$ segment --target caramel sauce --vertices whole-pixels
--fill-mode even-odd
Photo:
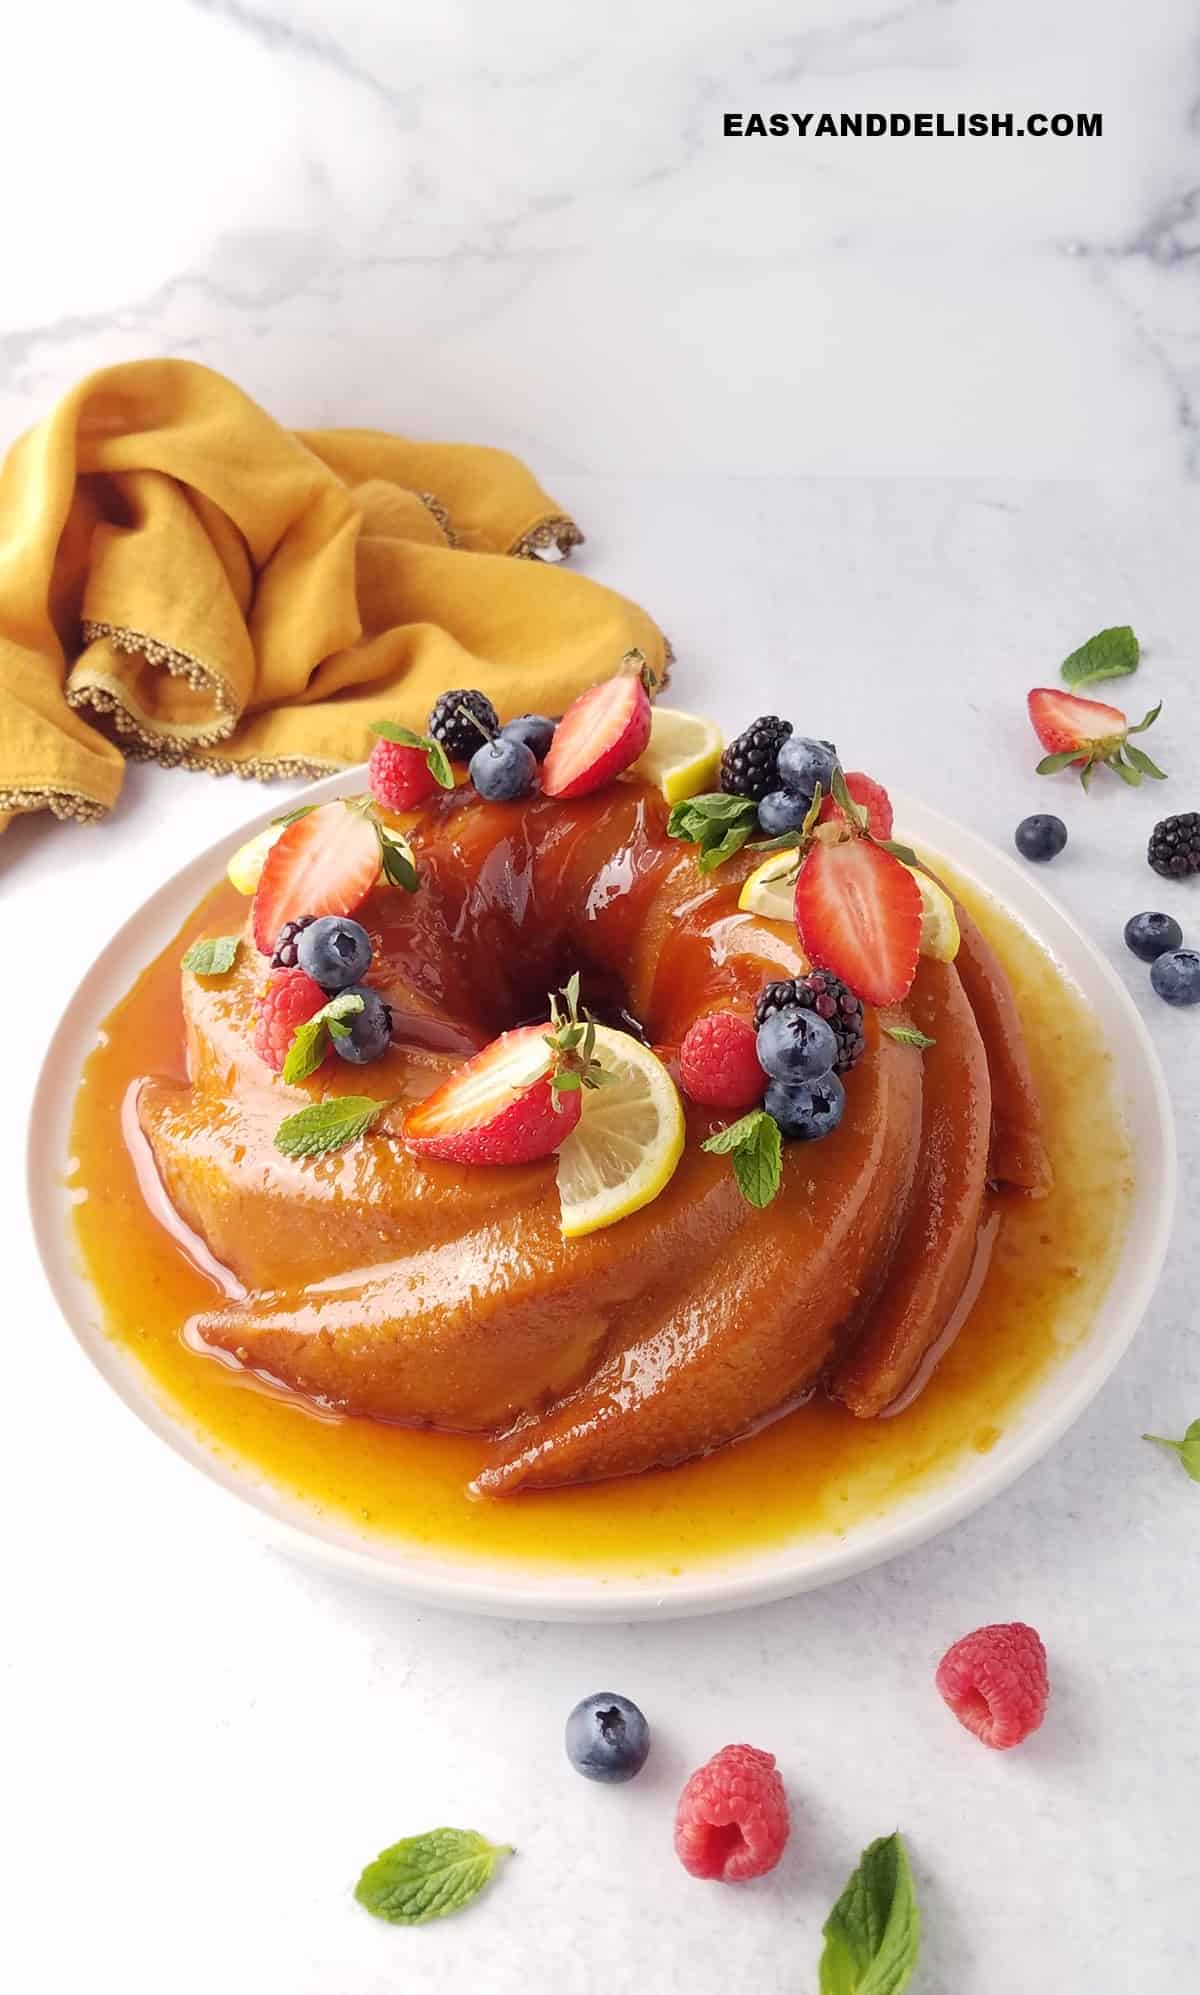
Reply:
[[[989,1451],[1063,1352],[1085,1336],[1120,1249],[1131,1186],[1128,1150],[1112,1093],[1110,1060],[1093,1016],[1047,955],[999,908],[964,895],[1008,972],[1027,1033],[1055,1172],[1055,1189],[1042,1201],[1009,1194],[996,1198],[980,1271],[949,1346],[918,1392],[881,1421],[859,1421],[820,1395],[757,1433],[698,1462],[640,1477],[495,1501],[472,1501],[465,1492],[484,1455],[483,1440],[390,1426],[325,1412],[242,1369],[225,1354],[185,1342],[184,1323],[221,1300],[224,1274],[174,1220],[143,1146],[118,1137],[131,1092],[144,1075],[186,1078],[179,982],[179,956],[193,936],[240,928],[247,904],[222,882],[111,1014],[86,1064],[75,1113],[70,1177],[79,1254],[102,1307],[107,1334],[138,1359],[163,1402],[219,1456],[248,1465],[317,1513],[334,1513],[362,1532],[449,1553],[610,1573],[668,1574],[705,1559],[815,1533],[842,1532],[951,1470],[967,1453]],[[417,1044],[428,1028],[413,1020]]]

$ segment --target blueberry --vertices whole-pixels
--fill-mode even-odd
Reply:
[[[354,1064],[367,1064],[381,1057],[388,1049],[391,1042],[392,1017],[390,1009],[378,992],[366,986],[352,986],[350,993],[363,998],[363,1010],[339,1021],[350,1029],[345,1035],[331,1034],[333,1049],[342,1058]]]
[[[370,939],[365,929],[357,922],[341,916],[324,916],[313,921],[301,931],[295,946],[299,967],[328,993],[338,992],[360,982],[370,965],[372,953]]]
[[[779,1125],[781,1134],[789,1140],[812,1141],[822,1138],[836,1128],[842,1118],[845,1104],[845,1092],[841,1080],[832,1072],[817,1079],[793,1085],[774,1079],[767,1088],[763,1106]]]
[[[1150,979],[1155,992],[1171,1005],[1182,1007],[1200,1003],[1200,953],[1189,949],[1175,949],[1156,958],[1151,967]]]
[[[626,1782],[636,1776],[646,1761],[650,1746],[650,1731],[644,1715],[638,1707],[623,1696],[601,1693],[583,1699],[569,1714],[565,1730],[566,1754],[577,1771],[591,1780],[610,1783]]]
[[[1148,911],[1133,915],[1125,925],[1124,938],[1129,949],[1143,962],[1152,962],[1166,952],[1178,950],[1182,944],[1183,933],[1178,921],[1164,913]]]
[[[501,735],[479,747],[471,757],[469,765],[470,780],[479,795],[486,800],[499,802],[514,800],[528,794],[535,781],[537,765],[533,751],[523,742]]]
[[[548,753],[555,734],[556,724],[553,720],[541,715],[527,714],[508,721],[500,729],[501,738],[518,741],[529,748],[539,763],[543,761]]]
[[[838,1042],[832,1026],[814,1011],[793,1005],[769,1014],[758,1030],[756,1044],[758,1059],[765,1072],[775,1080],[792,1083],[815,1080],[829,1073],[838,1058]]]
[[[811,799],[792,794],[785,790],[776,790],[763,797],[758,805],[758,825],[768,837],[776,837],[799,829],[807,813]]]
[[[837,750],[831,742],[792,735],[782,744],[778,756],[778,777],[783,788],[810,803],[819,783],[824,795],[830,794],[833,772],[838,765]]]
[[[1020,855],[1032,862],[1045,862],[1053,859],[1064,849],[1068,838],[1067,826],[1056,815],[1040,813],[1024,818],[1015,829],[1014,842]]]

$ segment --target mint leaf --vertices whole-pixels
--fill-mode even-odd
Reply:
[[[668,820],[667,831],[670,837],[699,846],[698,864],[703,872],[711,871],[742,848],[751,837],[757,825],[757,805],[753,800],[718,792],[685,799],[673,806]]]
[[[240,947],[241,938],[237,936],[222,936],[208,938],[192,943],[182,957],[182,967],[195,975],[207,977],[226,974],[234,967]]]
[[[1066,683],[1076,689],[1097,682],[1131,674],[1137,669],[1140,654],[1138,641],[1130,625],[1105,628],[1094,635],[1064,660],[1061,666],[1061,674]]]
[[[343,992],[331,999],[324,1007],[295,1029],[282,1071],[282,1080],[290,1086],[309,1077],[321,1065],[328,1049],[330,1035],[343,1036],[349,1031],[340,1021],[363,1011],[364,999],[350,992]]]
[[[936,1039],[925,1036],[918,1028],[906,1026],[884,1026],[884,1031],[892,1038],[900,1043],[923,1050],[936,1045]]]
[[[420,882],[410,846],[400,834],[376,820],[375,827],[380,847],[382,869],[389,884],[411,892],[418,891]]]
[[[719,1155],[729,1154],[736,1181],[746,1201],[760,1210],[772,1201],[780,1188],[782,1173],[782,1146],[779,1127],[772,1117],[763,1110],[755,1110],[708,1138],[701,1146],[704,1151]]]
[[[450,1915],[462,1909],[487,1885],[501,1859],[512,1853],[510,1846],[495,1846],[475,1832],[444,1827],[402,1840],[384,1851],[363,1870],[355,1890],[355,1899],[372,1915],[396,1924],[414,1925]]]
[[[820,1964],[819,1995],[898,1995],[907,1987],[920,1950],[920,1918],[905,1846],[898,1832],[869,1844],[823,1927],[825,1945]]]
[[[331,1098],[311,1105],[284,1120],[275,1133],[275,1145],[285,1156],[296,1157],[316,1155],[345,1146],[366,1134],[389,1103],[366,1097],[347,1096]]]
[[[1200,1418],[1190,1424],[1183,1437],[1180,1441],[1146,1433],[1142,1438],[1177,1454],[1185,1471],[1193,1481],[1200,1483]]]
[[[371,732],[378,737],[402,745],[419,749],[425,754],[430,773],[437,784],[447,790],[455,788],[453,772],[442,745],[432,736],[422,735],[389,721],[378,721],[371,724]]]

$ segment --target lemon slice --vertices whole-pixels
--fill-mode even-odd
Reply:
[[[746,880],[740,892],[738,906],[742,910],[791,924],[794,920],[794,902],[800,859],[798,849],[786,848],[769,855]]]
[[[921,920],[920,955],[942,962],[952,962],[957,955],[960,944],[960,932],[952,900],[942,887],[925,873],[912,869],[921,894]]]
[[[658,787],[668,803],[674,803],[712,789],[716,784],[724,741],[720,729],[705,717],[658,705],[652,711],[650,742],[632,772]]]
[[[227,877],[238,892],[248,896],[255,894],[269,852],[285,828],[281,825],[272,824],[243,844],[233,855],[227,865]]]
[[[557,1153],[563,1236],[572,1239],[614,1224],[649,1203],[664,1189],[676,1168],[684,1146],[685,1122],[679,1095],[665,1067],[649,1049],[625,1033],[597,1025],[595,1033],[595,1057],[612,1078],[608,1085],[584,1091],[580,1121]]]

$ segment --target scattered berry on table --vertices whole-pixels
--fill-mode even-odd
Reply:
[[[827,797],[830,792],[834,770],[838,765],[837,750],[831,742],[793,735],[780,749],[778,757],[778,773],[781,786],[810,804],[818,785]]]
[[[367,784],[374,798],[387,809],[401,811],[412,809],[433,794],[438,787],[430,768],[427,754],[423,749],[380,738],[373,743],[368,762]]]
[[[1052,814],[1038,813],[1025,818],[1018,824],[1014,836],[1014,842],[1019,853],[1027,860],[1040,863],[1052,860],[1060,854],[1068,840],[1067,827],[1061,819]]]
[[[815,1011],[800,1005],[771,1011],[758,1030],[756,1044],[758,1060],[765,1073],[773,1079],[793,1083],[818,1079],[832,1071],[838,1056],[838,1044],[832,1026]]]
[[[765,1874],[777,1866],[790,1835],[790,1820],[786,1794],[773,1755],[745,1744],[726,1746],[690,1777],[677,1805],[674,1833],[675,1850],[687,1872],[697,1878],[739,1883]]]
[[[638,1706],[620,1695],[606,1692],[587,1697],[574,1707],[566,1722],[565,1745],[568,1758],[577,1771],[590,1780],[607,1783],[621,1783],[633,1779],[644,1766],[650,1749],[650,1728]]]
[[[1166,952],[1180,949],[1183,941],[1183,930],[1173,917],[1158,911],[1145,911],[1132,916],[1125,925],[1124,936],[1127,947],[1143,962],[1151,963]]]
[[[498,735],[495,739],[481,744],[472,755],[469,764],[470,780],[477,793],[487,801],[504,802],[523,797],[532,789],[536,778],[537,764],[532,750],[519,741]]]
[[[499,721],[495,708],[485,694],[477,690],[460,689],[443,692],[435,702],[428,719],[428,733],[438,741],[451,761],[468,762],[484,738],[494,735],[499,730]],[[475,715],[478,727],[468,716]]]
[[[1046,1652],[1036,1630],[1021,1622],[983,1626],[956,1642],[941,1660],[935,1679],[937,1690],[961,1723],[987,1746],[1000,1750],[1018,1745],[1043,1723],[1049,1695]]]
[[[724,748],[720,767],[720,788],[725,792],[759,801],[780,787],[778,760],[781,748],[793,731],[792,724],[776,716],[766,715],[757,719]]]
[[[819,1140],[832,1132],[842,1120],[845,1104],[845,1089],[837,1075],[831,1072],[815,1080],[793,1083],[773,1080],[766,1090],[763,1106],[779,1126],[781,1135],[787,1140],[802,1141]]]
[[[758,803],[758,824],[764,835],[774,838],[800,829],[809,808],[809,800],[779,788],[770,792]]]
[[[1172,1006],[1184,1007],[1200,1003],[1200,954],[1193,950],[1180,948],[1161,955],[1151,965],[1150,979],[1155,992]]]
[[[1184,877],[1200,872],[1200,812],[1188,812],[1168,816],[1155,826],[1148,844],[1148,862],[1153,870],[1164,878]]]
[[[1139,787],[1144,776],[1164,781],[1164,773],[1140,746],[1130,742],[1130,736],[1143,734],[1157,719],[1162,703],[1133,726],[1122,711],[1105,703],[1086,699],[1057,687],[1033,689],[1027,699],[1029,716],[1040,743],[1049,752],[1037,766],[1038,773],[1048,775],[1073,766],[1086,791],[1097,767],[1110,767],[1128,784]]]
[[[530,749],[538,762],[543,762],[552,744],[556,728],[556,722],[548,717],[528,713],[504,723],[500,730],[502,737],[518,741]]]
[[[277,1072],[282,1070],[295,1031],[327,1003],[326,992],[300,968],[294,967],[272,970],[265,992],[259,1002],[254,1035],[255,1048],[267,1065]]]
[[[297,957],[301,968],[328,993],[338,992],[361,982],[370,965],[372,953],[370,938],[360,923],[343,916],[323,916],[305,925],[297,944]]]
[[[298,941],[300,934],[318,918],[312,915],[305,915],[284,924],[278,935],[271,960],[272,968],[295,968],[298,963]]]
[[[867,829],[875,840],[886,841],[892,837],[894,826],[894,812],[888,792],[881,784],[862,772],[848,771],[843,774],[847,790],[852,800],[867,811]],[[843,814],[836,800],[828,793],[823,801],[818,821],[824,823]]]
[[[833,1070],[841,1075],[853,1068],[865,1050],[863,1002],[843,981],[828,971],[814,970],[805,976],[770,982],[764,986],[755,1006],[754,1025],[760,1028],[770,1014],[797,1005],[810,1009],[831,1025],[837,1041],[838,1053]]]
[[[391,1044],[392,1015],[389,1007],[378,992],[365,985],[347,986],[349,992],[363,998],[363,1010],[340,1021],[349,1030],[344,1034],[331,1035],[333,1049],[338,1056],[353,1064],[368,1064],[381,1057]]]
[[[697,1104],[725,1109],[746,1109],[761,1099],[767,1079],[758,1059],[755,1030],[747,1020],[731,1012],[713,1012],[696,1019],[683,1039],[679,1054],[680,1076],[685,1093]]]

